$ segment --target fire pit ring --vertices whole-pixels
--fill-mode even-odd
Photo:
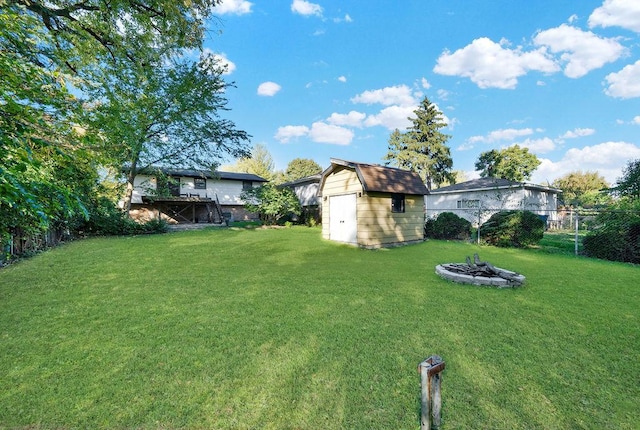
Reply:
[[[437,265],[435,269],[436,274],[445,279],[455,282],[476,285],[483,285],[492,286],[500,288],[511,288],[521,286],[525,281],[525,276],[515,272],[496,267],[487,262],[484,262],[479,259],[478,254],[474,254],[474,259],[473,263],[469,257],[466,258],[466,263],[449,263]]]

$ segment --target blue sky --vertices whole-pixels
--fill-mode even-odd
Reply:
[[[237,85],[228,91],[230,111],[223,114],[252,136],[252,144],[265,144],[280,171],[294,158],[310,158],[327,168],[330,158],[383,164],[390,133],[397,128],[404,131],[424,95],[444,113],[454,169],[464,171],[468,180],[478,176],[473,167],[480,153],[517,144],[528,147],[542,162],[530,181],[543,184],[572,171],[596,171],[614,183],[628,161],[640,157],[640,0],[477,0],[319,1],[291,0],[226,0],[216,8],[204,49],[216,53],[227,66],[225,79]]]

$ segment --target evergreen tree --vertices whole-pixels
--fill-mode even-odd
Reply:
[[[418,108],[414,111],[416,118],[409,118],[413,124],[409,127],[407,132],[403,133],[396,129],[391,135],[388,142],[388,152],[384,158],[387,164],[417,172],[426,183],[428,188],[446,182],[453,182],[452,169],[453,163],[450,153],[450,149],[446,144],[451,136],[442,133],[440,129],[447,126],[442,117],[442,113],[425,97]]]

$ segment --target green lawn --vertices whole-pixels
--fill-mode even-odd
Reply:
[[[74,242],[0,270],[0,428],[77,428],[360,429],[418,429],[420,402],[418,362],[435,353],[446,361],[443,384],[443,428],[529,429],[604,428],[636,429],[640,418],[640,268],[560,254],[504,249],[438,241],[388,250],[361,250],[321,240],[319,229],[299,227],[287,229],[211,229],[142,237],[94,239]],[[452,284],[433,274],[437,263],[460,262],[475,252],[495,265],[526,274],[526,287],[502,290]]]

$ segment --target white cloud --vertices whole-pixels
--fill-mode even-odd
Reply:
[[[523,141],[516,143],[521,147],[528,148],[532,153],[536,153],[541,154],[553,151],[556,146],[555,142],[551,139],[547,137],[543,137],[545,138],[533,139],[528,138]]]
[[[605,90],[605,94],[606,94],[612,97],[623,98],[631,98],[640,97],[640,59],[635,63],[624,67],[620,72],[608,74],[605,78],[609,86]]]
[[[347,82],[347,78],[343,75],[344,76],[341,76],[337,78],[338,80],[339,81],[345,83],[343,82]]]
[[[421,78],[421,84],[422,88],[427,89],[431,88],[431,85],[425,77]]]
[[[592,70],[599,68],[605,64],[615,61],[625,53],[625,49],[617,40],[610,38],[602,38],[589,31],[585,31],[563,24],[558,27],[538,32],[533,40],[536,45],[548,47],[551,53],[560,53],[560,63],[566,63],[564,74],[571,78],[580,78]]]
[[[303,0],[293,0],[291,7],[291,11],[298,14],[305,16],[309,16],[314,15],[322,18],[323,8],[318,4],[313,3]]]
[[[267,81],[268,82],[264,82],[259,85],[257,90],[257,94],[261,96],[273,96],[279,92],[281,90],[281,86],[275,82]]]
[[[635,116],[632,121],[633,124],[640,125],[640,116]]]
[[[411,126],[412,122],[407,118],[415,116],[414,112],[417,108],[417,106],[400,106],[394,105],[383,109],[377,114],[368,116],[364,123],[367,127],[378,126],[383,126],[390,130],[398,129],[402,131],[406,130],[407,127]]]
[[[577,128],[566,132],[559,138],[564,139],[569,139],[587,136],[595,134],[595,130],[590,128]]]
[[[341,126],[362,127],[363,121],[366,117],[366,114],[359,112],[355,111],[351,111],[347,114],[342,114],[334,113],[326,120],[331,124]]]
[[[251,7],[254,5],[250,2],[245,0],[223,0],[221,4],[215,6],[214,10],[214,14],[224,15],[225,14],[230,14],[241,15],[251,13]]]
[[[617,26],[637,32],[640,32],[640,3],[636,0],[605,0],[602,6],[595,9],[589,17],[588,23],[591,28],[598,26],[604,27]]]
[[[388,87],[381,89],[364,91],[364,92],[350,99],[354,103],[375,104],[380,104],[388,106],[392,105],[409,106],[414,106],[417,102],[410,88],[406,85],[400,85],[398,86]]]
[[[234,72],[236,68],[236,66],[232,61],[228,59],[224,53],[219,53],[221,54],[214,54],[214,58],[217,60],[219,65],[224,68],[224,72],[221,74],[225,75],[228,75]]]
[[[304,126],[297,126],[287,125],[289,126],[279,127],[274,137],[276,139],[282,143],[288,143],[291,139],[307,135],[310,131],[308,127]]]
[[[468,139],[468,143],[475,143],[479,142],[488,143],[492,143],[502,141],[512,141],[517,138],[530,135],[534,133],[534,130],[530,128],[520,129],[515,129],[511,128],[509,129],[502,129],[491,131],[488,135],[484,136],[473,136]]]
[[[354,135],[353,131],[346,128],[321,122],[313,123],[308,135],[314,142],[323,143],[342,145],[349,145],[353,139]]]
[[[349,14],[344,14],[346,15],[342,18],[338,17],[333,19],[333,20],[335,23],[339,23],[344,22],[349,23],[353,22],[353,21]]]
[[[541,163],[532,176],[532,182],[541,183],[548,181],[552,182],[555,179],[573,171],[596,171],[612,184],[622,175],[622,168],[631,160],[640,158],[640,146],[631,143],[623,142],[606,142],[600,144],[579,148],[572,148],[568,150],[560,161],[554,162],[548,159],[540,159]]]
[[[484,37],[475,40],[470,44],[452,53],[446,51],[441,54],[433,71],[443,75],[468,77],[481,88],[491,88],[514,89],[518,82],[518,78],[525,75],[530,71],[536,71],[550,73],[558,71],[559,67],[548,55],[544,48],[529,52],[523,52],[521,48],[511,49],[502,46],[508,43],[503,40],[500,44]]]
[[[439,89],[437,92],[438,98],[445,101],[448,100],[450,94],[449,91],[443,89]]]

